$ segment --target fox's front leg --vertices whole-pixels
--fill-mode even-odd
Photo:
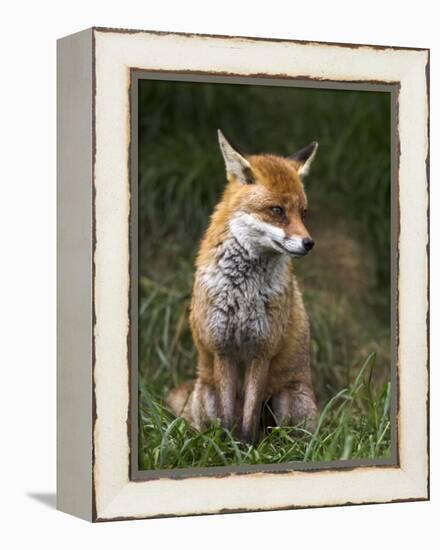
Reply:
[[[220,418],[222,426],[230,430],[234,424],[238,381],[238,369],[237,364],[226,355],[216,355],[214,361],[214,376],[216,381]]]
[[[248,367],[245,374],[244,389],[244,398],[243,415],[241,435],[243,440],[249,443],[255,443],[257,439],[262,404],[266,389],[269,366],[269,361],[263,358],[261,359],[254,359]]]

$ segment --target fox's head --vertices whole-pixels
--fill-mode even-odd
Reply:
[[[228,227],[236,239],[248,248],[257,251],[269,251],[287,254],[296,257],[304,256],[313,248],[314,243],[304,223],[307,209],[307,199],[301,177],[307,174],[318,147],[318,143],[314,142],[300,150],[292,156],[284,158],[272,155],[258,155],[244,156],[234,149],[219,129],[218,134],[220,147],[224,158],[229,185],[225,195],[231,214]]]

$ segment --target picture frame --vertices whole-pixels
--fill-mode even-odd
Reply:
[[[58,219],[57,496],[57,509],[91,521],[100,521],[393,502],[429,499],[429,50],[423,49],[205,35],[100,28],[96,27],[58,40],[58,172]],[[257,466],[196,470],[140,472],[137,466],[137,281],[137,82],[144,77],[180,81],[229,83],[316,88],[384,91],[392,97],[392,284],[394,299],[392,303],[393,375],[393,452],[390,459],[340,464]]]

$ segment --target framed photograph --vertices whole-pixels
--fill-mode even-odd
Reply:
[[[428,217],[429,199],[429,50],[422,49],[94,28],[63,38],[58,41],[58,509],[92,521],[99,521],[420,500],[429,499]]]

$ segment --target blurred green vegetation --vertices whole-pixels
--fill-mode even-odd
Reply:
[[[196,356],[187,321],[195,258],[199,241],[225,185],[224,164],[218,147],[216,131],[218,127],[243,152],[288,155],[315,139],[321,144],[306,183],[309,202],[307,226],[316,243],[313,253],[294,263],[311,321],[312,333],[312,358],[316,388],[322,409],[340,390],[352,391],[358,371],[373,351],[376,367],[368,385],[375,405],[387,411],[386,396],[390,373],[390,95],[386,93],[142,80],[139,85],[139,366],[142,409],[140,413],[141,424],[149,434],[141,429],[140,464],[144,467],[160,467],[144,459],[163,438],[163,424],[154,423],[154,411],[164,410],[162,399],[170,388],[194,376]],[[372,404],[356,393],[356,402],[345,438],[356,438]],[[389,429],[376,449],[378,457],[389,453]],[[172,417],[164,411],[165,425],[172,424]],[[194,464],[181,459],[177,467]],[[262,456],[261,461],[272,462],[269,456]]]

